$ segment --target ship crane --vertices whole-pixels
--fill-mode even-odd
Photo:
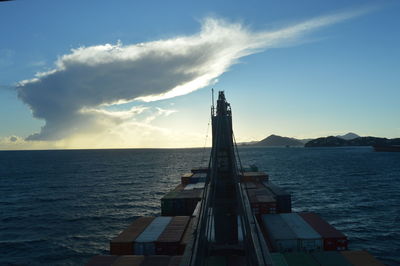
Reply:
[[[240,182],[241,163],[237,153],[232,127],[232,113],[230,105],[225,98],[224,91],[219,91],[216,110],[213,103],[211,114],[212,118],[212,147],[210,157],[206,184],[202,198],[200,212],[192,240],[185,252],[181,264],[187,266],[205,266],[207,257],[218,256],[233,256],[245,260],[246,265],[273,265],[268,249],[256,220],[252,213],[249,201],[246,193]]]

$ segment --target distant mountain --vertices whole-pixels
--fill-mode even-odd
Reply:
[[[330,137],[323,137],[312,140],[308,142],[303,146],[308,147],[331,147],[342,146],[346,146],[347,141],[341,138],[336,137],[332,136],[328,136]]]
[[[275,135],[271,135],[266,138],[260,141],[253,144],[251,145],[260,146],[304,146],[304,142],[303,144],[300,140],[294,138],[284,137]]]
[[[310,138],[308,139],[298,139],[303,145],[312,140],[314,139]]]
[[[250,141],[248,142],[241,142],[237,143],[237,145],[242,146],[249,146],[254,145],[260,141]]]
[[[361,137],[360,136],[354,133],[350,132],[344,135],[339,135],[335,137],[340,138],[346,140],[351,140],[357,138]]]
[[[351,146],[364,146],[385,145],[400,145],[400,138],[390,139],[385,138],[369,137],[358,137],[354,139],[346,140],[338,137],[330,136],[329,137],[319,138],[310,141],[305,144],[305,147],[328,147]]]

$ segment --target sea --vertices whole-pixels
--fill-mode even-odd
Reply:
[[[110,240],[135,219],[140,216],[160,215],[160,198],[180,182],[180,176],[194,167],[207,165],[210,149],[130,149],[108,150],[60,150],[38,151],[0,151],[0,265],[84,265],[93,255],[108,254]],[[314,211],[348,236],[350,249],[366,249],[387,265],[400,265],[400,153],[374,152],[371,147],[309,148],[281,148],[239,147],[240,161],[244,166],[254,164],[269,174],[270,180],[292,193],[293,211]]]

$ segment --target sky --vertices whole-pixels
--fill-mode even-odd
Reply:
[[[235,138],[237,142],[257,141],[273,134],[298,138],[312,138],[353,132],[360,135],[393,138],[400,137],[400,110],[398,102],[400,95],[400,1],[324,1],[314,0],[292,1],[196,1],[139,1],[18,0],[0,3],[0,114],[0,150],[36,149],[135,148],[165,148],[202,147],[211,143],[210,124],[211,89],[223,90],[232,107]]]

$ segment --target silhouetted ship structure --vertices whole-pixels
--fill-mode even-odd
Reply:
[[[117,236],[110,241],[110,255],[100,255],[92,258],[87,265],[178,266],[226,265],[230,266],[255,265],[376,265],[383,265],[366,251],[348,251],[348,242],[347,237],[314,213],[291,213],[291,195],[268,180],[267,173],[258,171],[257,167],[243,168],[235,144],[232,128],[232,116],[231,109],[225,98],[224,92],[219,92],[216,110],[212,106],[212,147],[208,167],[192,169],[190,173],[182,175],[180,184],[161,199],[161,217],[142,217],[137,219]]]
[[[373,147],[375,151],[380,152],[400,152],[400,145],[374,145]]]

